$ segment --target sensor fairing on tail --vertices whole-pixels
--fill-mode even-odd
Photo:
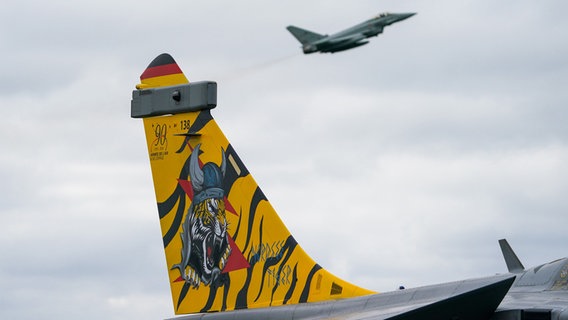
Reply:
[[[392,24],[407,19],[417,13],[382,13],[370,19],[344,30],[331,35],[324,35],[291,25],[286,28],[302,45],[303,52],[306,54],[317,52],[326,53],[332,53],[346,50],[367,44],[368,38],[376,36],[383,32],[383,28]]]

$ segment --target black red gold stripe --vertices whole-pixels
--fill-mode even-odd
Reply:
[[[176,63],[172,64],[170,64],[153,67],[150,67],[145,70],[140,77],[141,81],[142,80],[155,77],[182,73],[182,71]]]

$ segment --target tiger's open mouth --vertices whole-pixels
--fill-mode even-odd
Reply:
[[[215,267],[221,268],[223,266],[218,266],[224,252],[223,248],[226,247],[224,239],[218,236],[213,233],[209,233],[205,238],[203,242],[203,246],[204,258],[203,264],[204,270],[206,274],[210,274]]]

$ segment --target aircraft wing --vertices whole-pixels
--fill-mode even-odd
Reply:
[[[497,278],[469,280],[401,291],[409,292],[395,292],[376,295],[376,301],[368,301],[367,310],[361,310],[341,319],[394,319],[398,320],[423,319],[489,319],[510,288],[515,278],[510,276],[498,276]],[[402,302],[395,301],[402,298]]]
[[[400,320],[433,319],[489,319],[499,305],[513,283],[515,276],[506,275],[487,278],[468,280],[372,295],[347,299],[267,308],[240,310],[216,313],[210,313],[185,317],[177,317],[176,320],[191,319],[252,319],[319,319],[352,320],[371,319],[378,320],[385,319]]]
[[[317,46],[321,52],[336,52],[345,50],[363,45],[369,43],[366,39],[367,37],[361,33],[357,33],[344,36],[331,36],[323,40]]]
[[[325,41],[327,42],[327,43],[331,45],[338,45],[346,43],[356,43],[363,40],[367,38],[366,36],[361,33],[356,33],[358,34],[347,35],[349,36],[335,37],[331,37]]]

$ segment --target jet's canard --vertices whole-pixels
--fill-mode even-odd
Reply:
[[[331,35],[323,35],[294,26],[288,26],[287,29],[302,45],[303,52],[306,54],[317,52],[326,53],[332,53],[346,50],[367,44],[368,38],[376,36],[383,32],[384,27],[406,19],[417,13],[382,13],[377,16],[349,28]]]
[[[175,314],[187,316],[175,319],[193,319],[196,313],[200,319],[488,319],[533,319],[526,316],[544,314],[555,316],[541,319],[567,319],[568,261],[564,259],[526,271],[508,244],[501,243],[510,273],[379,294],[350,283],[330,273],[312,259],[300,246],[286,227],[212,116],[211,111],[217,104],[217,84],[211,81],[189,82],[171,56],[163,53],[151,62],[132,94],[131,116],[143,120],[167,265],[167,272]],[[545,293],[549,304],[540,304],[534,295]]]

